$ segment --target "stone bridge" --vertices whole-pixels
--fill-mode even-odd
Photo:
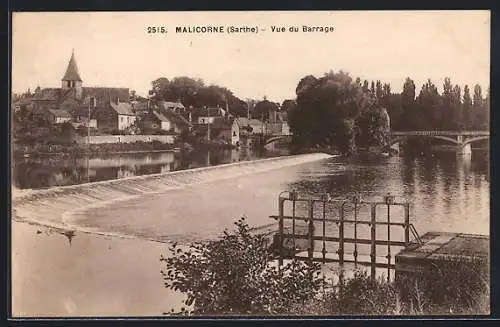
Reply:
[[[471,154],[471,143],[477,141],[489,139],[490,131],[392,131],[389,145],[390,146],[397,144],[409,138],[420,137],[432,138],[447,141],[456,146],[457,148],[457,154]]]

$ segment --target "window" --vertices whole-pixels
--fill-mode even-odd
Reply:
[[[121,121],[123,124],[124,120],[124,117],[122,115],[121,117]]]
[[[236,137],[236,131],[233,131],[233,137]]]

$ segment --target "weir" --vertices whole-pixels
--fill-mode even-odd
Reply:
[[[64,222],[64,216],[73,211],[80,210],[94,206],[99,206],[145,195],[164,192],[192,185],[225,179],[238,177],[250,174],[264,172],[275,169],[292,166],[329,158],[331,155],[320,153],[280,157],[251,161],[244,161],[235,163],[157,174],[137,176],[120,179],[44,189],[17,193],[13,190],[12,199],[12,219],[18,221],[25,221],[58,228],[69,229],[75,229]]]

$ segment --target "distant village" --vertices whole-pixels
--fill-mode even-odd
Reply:
[[[54,125],[66,124],[72,126],[76,131],[73,143],[106,143],[143,141],[148,142],[156,140],[166,143],[175,143],[184,132],[198,135],[207,140],[236,147],[243,146],[252,146],[256,135],[289,135],[290,131],[285,114],[279,111],[270,112],[266,120],[249,117],[238,117],[221,106],[214,107],[204,106],[200,108],[185,107],[180,100],[176,102],[160,101],[153,101],[149,98],[138,97],[127,88],[107,87],[85,87],[79,72],[74,52],[73,52],[62,80],[61,88],[37,88],[33,93],[29,92],[21,96],[13,97],[13,108],[15,112],[29,108],[36,113],[38,119],[44,119]]]

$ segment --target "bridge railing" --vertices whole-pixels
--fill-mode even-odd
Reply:
[[[393,136],[489,136],[490,132],[488,131],[394,131],[390,133]]]

